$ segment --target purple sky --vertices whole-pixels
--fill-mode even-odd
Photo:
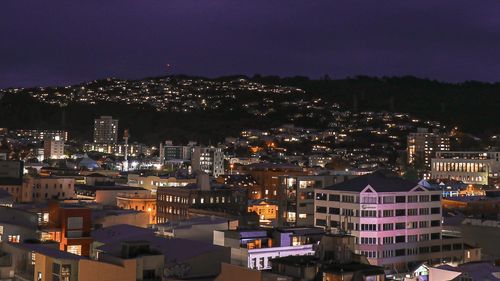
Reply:
[[[315,78],[327,74],[335,78],[357,75],[411,75],[449,81],[477,80],[500,81],[500,0],[397,1],[273,0],[64,0],[1,0],[0,8],[0,87],[44,85],[63,85],[106,77],[135,78],[171,74],[189,74],[213,77],[234,74],[306,75]],[[166,64],[172,64],[168,70]]]

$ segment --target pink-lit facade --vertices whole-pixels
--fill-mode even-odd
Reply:
[[[461,262],[463,258],[463,239],[456,237],[446,237],[442,236],[441,192],[428,190],[418,185],[413,188],[400,191],[379,192],[368,184],[360,191],[320,189],[316,191],[315,202],[315,226],[322,227],[330,226],[335,231],[343,230],[355,236],[355,253],[365,255],[372,265],[384,266],[388,269],[406,269],[421,262],[428,262],[432,264],[443,262]]]

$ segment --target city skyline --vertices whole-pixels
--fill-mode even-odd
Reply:
[[[318,78],[326,74],[333,78],[359,75],[382,76],[414,75],[420,77],[455,82],[469,80],[498,81],[499,64],[495,63],[495,51],[500,45],[500,22],[496,16],[500,4],[495,1],[485,1],[480,5],[467,1],[426,1],[412,2],[322,1],[293,3],[254,1],[250,3],[236,3],[228,1],[149,1],[138,4],[131,1],[89,1],[74,3],[59,1],[50,5],[33,1],[4,1],[0,13],[0,32],[9,42],[0,46],[3,62],[0,66],[0,88],[63,85],[110,77],[129,79],[175,74],[200,75],[210,77],[239,74],[251,75],[255,74],[289,76],[301,75]]]
[[[475,281],[500,280],[500,171],[500,65],[496,51],[500,46],[500,1],[486,0],[480,3],[462,0],[426,1],[301,1],[157,0],[61,1],[6,0],[0,3],[0,125],[0,281],[167,281],[171,280],[240,281]]]

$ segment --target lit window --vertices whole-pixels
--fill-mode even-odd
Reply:
[[[12,243],[19,243],[20,241],[20,235],[9,235],[8,237],[8,241]]]
[[[67,248],[67,252],[77,255],[81,255],[81,245],[68,245]]]

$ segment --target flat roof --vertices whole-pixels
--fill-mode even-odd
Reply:
[[[372,187],[376,192],[404,192],[409,191],[417,186],[418,186],[418,182],[404,179],[400,177],[394,176],[387,173],[380,171],[378,171],[373,173],[360,176],[345,181],[325,188],[323,189],[330,190],[347,191],[360,192],[365,189],[368,185]]]
[[[58,249],[41,244],[22,243],[18,244],[18,245],[22,248],[48,256],[53,258],[60,259],[73,260],[88,259],[88,258],[70,253],[68,252],[62,251]]]
[[[120,251],[123,241],[147,241],[150,245],[152,249],[162,252],[166,260],[173,261],[182,261],[202,254],[208,252],[220,250],[226,248],[208,243],[192,240],[176,238],[165,238],[156,236],[153,229],[144,228],[123,224],[95,230],[91,233],[94,240],[105,244],[97,248],[100,250],[111,253],[117,253]]]

